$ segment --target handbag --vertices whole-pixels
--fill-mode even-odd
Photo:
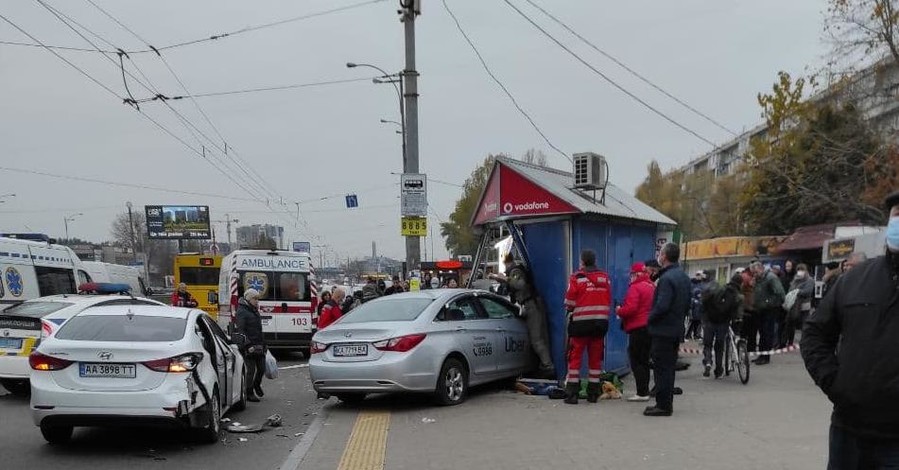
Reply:
[[[785,310],[790,311],[796,302],[798,298],[800,290],[798,289],[793,289],[786,294],[785,299],[782,306]]]
[[[276,359],[273,356],[270,351],[266,351],[265,358],[265,377],[272,380],[277,379],[279,375],[279,373]]]

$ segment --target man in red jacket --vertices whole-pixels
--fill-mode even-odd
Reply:
[[[581,269],[570,277],[568,290],[565,297],[565,304],[569,314],[568,330],[569,342],[568,375],[565,404],[577,404],[580,387],[579,377],[583,353],[586,349],[588,356],[588,379],[587,398],[589,403],[596,403],[601,391],[600,377],[604,350],[604,337],[608,329],[608,321],[611,305],[611,288],[608,275],[596,267],[596,254],[590,250],[584,250],[581,255]]]
[[[636,384],[636,394],[626,399],[631,402],[647,402],[650,398],[649,380],[651,367],[650,362],[651,340],[647,327],[649,313],[652,307],[655,286],[645,268],[644,264],[639,262],[632,265],[630,275],[630,285],[623,304],[617,308],[617,314],[621,318],[624,330],[629,336],[628,352],[631,370],[634,376]]]
[[[343,288],[338,287],[332,294],[331,300],[326,303],[322,310],[317,323],[318,330],[322,330],[339,319],[344,314],[341,310],[341,304],[343,301],[346,294]]]

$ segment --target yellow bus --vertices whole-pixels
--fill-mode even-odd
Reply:
[[[185,283],[188,291],[198,303],[198,307],[206,312],[215,319],[218,317],[218,287],[222,256],[218,255],[207,255],[196,253],[182,253],[176,255],[174,261],[174,282],[176,291],[180,283]]]

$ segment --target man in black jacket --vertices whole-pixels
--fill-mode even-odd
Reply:
[[[899,191],[885,199],[890,216],[886,234],[887,246],[885,255],[864,263],[843,274],[822,300],[817,310],[807,321],[801,340],[802,357],[812,378],[834,404],[830,434],[829,469],[842,470],[899,468],[899,348]]]
[[[247,390],[248,400],[252,402],[258,402],[260,397],[264,396],[261,386],[263,375],[265,371],[265,343],[263,333],[261,317],[258,311],[259,292],[254,289],[246,289],[243,297],[239,300],[236,315],[236,322],[235,329],[237,334],[243,335],[243,345],[242,349],[247,369]]]
[[[652,339],[651,353],[656,387],[656,405],[645,409],[644,416],[671,416],[673,411],[673,402],[675,375],[675,365],[680,342],[684,335],[684,318],[691,305],[691,281],[679,265],[680,250],[678,245],[671,243],[664,245],[660,253],[659,264],[662,266],[654,296],[652,308],[649,315],[648,329]]]

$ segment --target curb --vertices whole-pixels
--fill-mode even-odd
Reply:
[[[328,407],[321,408],[315,420],[311,423],[306,432],[302,437],[299,442],[293,449],[284,462],[279,466],[279,470],[298,470],[304,459],[314,443],[318,435],[321,431],[328,416]]]

